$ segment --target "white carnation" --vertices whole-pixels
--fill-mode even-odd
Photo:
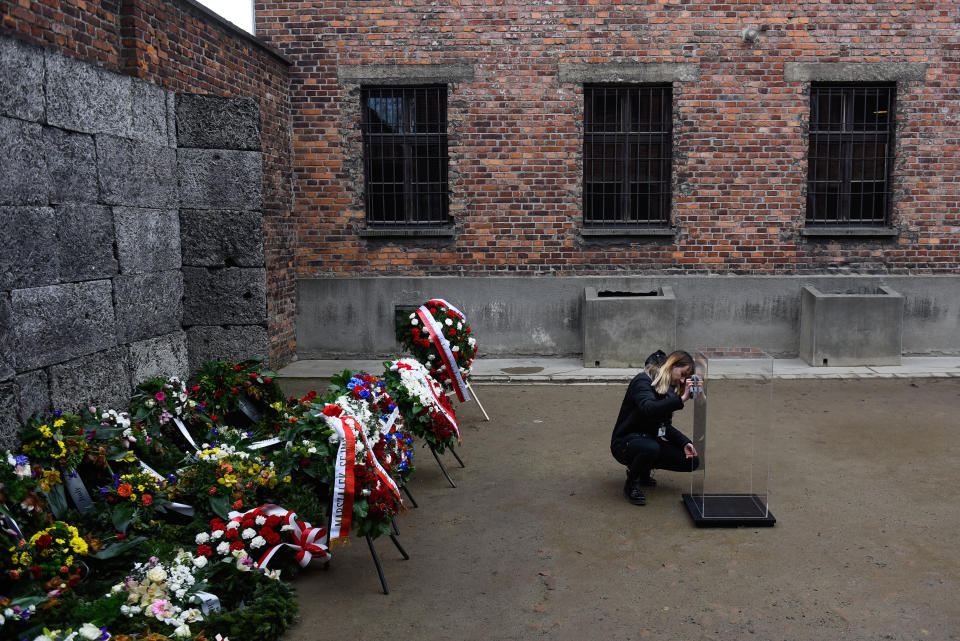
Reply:
[[[266,540],[261,536],[256,536],[250,543],[250,547],[253,549],[258,549],[266,544]]]
[[[230,549],[229,542],[223,541],[217,546],[216,550],[218,554],[225,555],[229,553]]]
[[[193,558],[192,562],[194,566],[198,568],[202,568],[206,566],[208,561],[205,556],[198,556]]]
[[[209,534],[205,532],[201,532],[196,535],[195,540],[198,545],[204,544],[208,542],[210,538]]]

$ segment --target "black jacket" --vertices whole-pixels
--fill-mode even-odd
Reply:
[[[684,405],[679,396],[671,389],[664,395],[658,394],[654,388],[650,377],[641,371],[629,384],[612,434],[611,449],[615,448],[616,444],[625,440],[633,433],[656,438],[661,424],[665,429],[665,438],[681,448],[692,441],[671,425],[673,412],[682,409]]]

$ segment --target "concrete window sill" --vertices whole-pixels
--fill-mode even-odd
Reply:
[[[821,226],[817,227],[806,227],[801,232],[803,236],[814,237],[869,237],[894,238],[898,236],[898,232],[895,228],[885,227],[832,226]]]
[[[360,237],[369,238],[401,237],[416,238],[433,238],[437,237],[444,238],[456,236],[454,227],[437,227],[433,228],[370,228],[359,230]]]
[[[647,228],[631,227],[585,227],[581,229],[581,235],[585,237],[673,237],[675,233],[673,229],[666,227],[651,227]]]

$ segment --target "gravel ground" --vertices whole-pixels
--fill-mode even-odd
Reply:
[[[448,454],[443,459],[458,487],[451,489],[428,450],[418,448],[411,492],[420,506],[397,518],[400,542],[412,558],[405,561],[387,537],[375,541],[391,593],[384,596],[365,541],[335,550],[330,569],[305,572],[296,581],[302,620],[285,635],[289,641],[334,639],[515,640],[653,639],[874,640],[960,639],[960,565],[953,541],[960,520],[959,481],[960,379],[776,380],[766,436],[753,440],[755,482],[762,487],[762,458],[769,458],[769,505],[778,522],[769,528],[695,528],[680,498],[690,487],[691,475],[659,471],[645,507],[632,506],[622,498],[623,470],[609,455],[609,436],[625,386],[619,385],[476,386],[492,421],[484,421],[475,403],[459,405],[464,469]],[[715,381],[709,389],[707,491],[725,492],[742,480],[748,440],[736,427],[763,402],[754,381]],[[690,407],[676,415],[674,424],[690,435],[694,412]],[[291,394],[325,386],[321,380],[285,384]]]

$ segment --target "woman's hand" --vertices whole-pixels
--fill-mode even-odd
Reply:
[[[686,458],[689,459],[698,456],[695,446],[691,443],[687,443],[684,448],[684,453]]]
[[[682,393],[680,397],[681,401],[685,404],[690,400],[691,394],[692,381],[689,379],[684,379],[683,384],[684,385]]]

